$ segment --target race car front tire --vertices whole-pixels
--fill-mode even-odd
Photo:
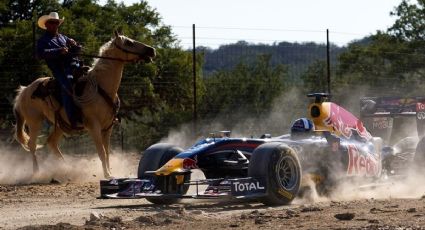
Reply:
[[[138,179],[152,179],[151,176],[144,175],[146,171],[155,171],[161,167],[171,159],[178,154],[184,150],[176,146],[169,144],[164,143],[160,143],[151,146],[143,152],[143,155],[139,162],[138,171]],[[156,204],[172,204],[177,203],[181,200],[178,198],[167,198],[159,197],[157,198],[146,198],[149,202]],[[169,192],[174,185],[170,184],[176,181],[170,180],[169,189],[164,188],[163,184],[164,177],[155,177],[154,179],[158,189],[162,191],[169,190]],[[185,181],[190,180],[190,175],[185,175]],[[188,187],[184,189],[184,193],[187,191]]]
[[[256,178],[263,178],[266,180],[267,192],[266,196],[259,198],[259,201],[267,205],[285,205],[291,203],[292,201],[298,194],[300,187],[302,175],[301,165],[298,157],[296,151],[289,147],[288,145],[280,143],[267,143],[257,147],[251,156],[248,171],[248,176]]]

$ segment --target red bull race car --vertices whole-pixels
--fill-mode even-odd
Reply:
[[[255,199],[267,205],[283,205],[291,203],[307,185],[307,181],[313,181],[318,189],[325,192],[341,180],[358,180],[366,183],[378,180],[390,172],[397,174],[391,167],[401,153],[393,147],[384,147],[382,137],[371,135],[361,121],[348,111],[334,103],[327,101],[328,95],[323,93],[309,94],[315,100],[308,106],[309,118],[299,118],[293,123],[290,134],[272,137],[266,133],[258,138],[239,138],[231,137],[229,132],[219,132],[199,141],[188,149],[182,149],[174,145],[162,143],[154,145],[145,150],[139,164],[137,178],[115,178],[100,181],[101,193],[100,198],[113,199],[128,198],[144,198],[155,204],[173,204],[184,198],[205,199]],[[389,108],[378,101],[369,98],[362,101],[362,116],[376,123],[373,119],[378,118],[379,113]],[[191,174],[194,169],[201,170],[206,179],[191,180]],[[188,194],[188,186],[193,186],[195,191]],[[408,167],[408,161],[405,161],[404,167]]]

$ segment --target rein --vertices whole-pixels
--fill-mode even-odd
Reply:
[[[133,60],[128,60],[120,58],[111,57],[105,56],[103,56],[88,54],[81,53],[77,55],[82,56],[96,58],[105,59],[118,61],[125,62],[133,62]]]

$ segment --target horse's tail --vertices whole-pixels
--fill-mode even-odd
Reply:
[[[15,99],[14,106],[14,110],[13,110],[16,121],[15,130],[15,138],[22,146],[25,150],[29,151],[28,143],[29,139],[29,137],[27,133],[26,133],[24,129],[25,124],[25,120],[19,110],[19,106],[21,102],[22,98],[22,91],[26,88],[22,86],[17,90],[18,93]]]

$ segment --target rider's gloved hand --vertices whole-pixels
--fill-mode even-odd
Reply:
[[[62,47],[60,51],[61,54],[64,55],[68,54],[69,51],[67,47]]]

